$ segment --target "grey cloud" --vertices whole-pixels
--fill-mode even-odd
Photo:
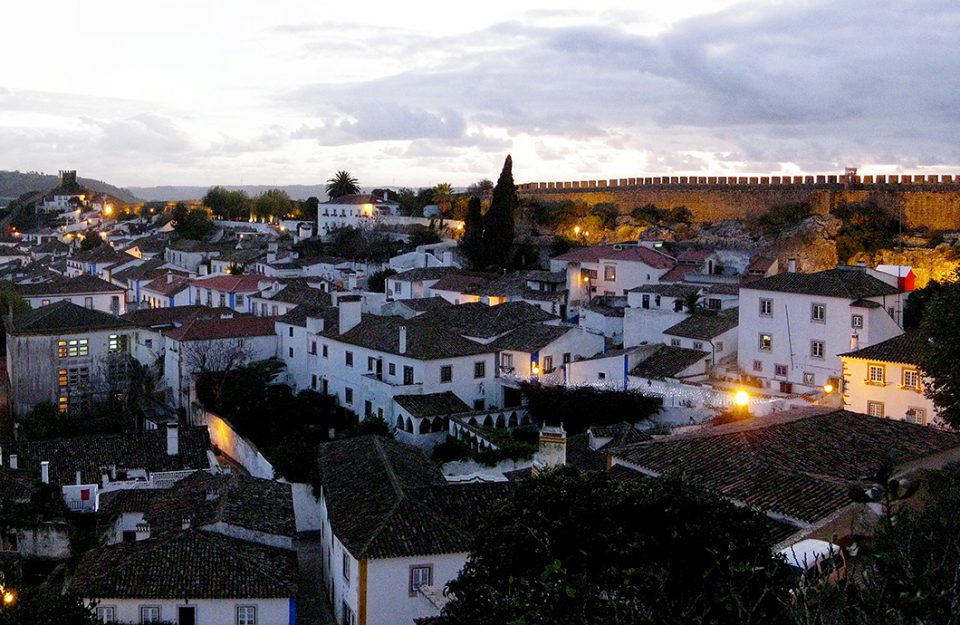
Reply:
[[[193,151],[195,147],[188,133],[177,125],[172,119],[152,113],[143,113],[132,117],[105,121],[93,118],[85,118],[81,120],[97,131],[99,147],[113,153],[140,153],[158,156],[187,153]]]

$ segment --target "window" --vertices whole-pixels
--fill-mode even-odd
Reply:
[[[315,390],[317,387],[317,378],[316,374],[312,374],[311,377],[311,389]]]
[[[905,388],[920,390],[920,381],[919,372],[914,369],[903,369],[902,383]]]
[[[715,351],[718,353],[722,352],[724,347],[722,341],[718,341],[715,345]]]
[[[780,377],[786,377],[788,373],[787,365],[781,364],[775,364],[775,376]]]
[[[710,310],[720,310],[722,306],[721,300],[717,298],[709,298],[707,302],[707,308]]]
[[[288,350],[288,356],[291,358],[293,358],[294,354],[294,349],[293,347],[289,347]]]
[[[671,346],[678,347],[682,346],[681,345],[681,340],[678,338],[671,338]]]
[[[96,617],[103,623],[112,623],[116,622],[115,611],[115,607],[111,606],[98,606],[96,609]]]
[[[241,292],[236,295],[236,305],[239,306],[243,306],[244,304],[244,296]]]
[[[345,354],[345,365],[349,367],[353,367],[353,352],[351,351],[346,351]]]
[[[144,624],[149,623],[155,623],[160,621],[160,606],[140,606],[140,623]]]
[[[342,625],[356,625],[356,620],[354,614],[352,610],[346,601],[342,601]]]
[[[501,360],[500,364],[501,368],[508,371],[512,371],[513,367],[513,355],[508,353],[501,353]]]
[[[322,344],[322,357],[324,358],[328,358],[328,347],[326,344]]]
[[[825,315],[826,308],[825,304],[819,303],[813,303],[811,306],[811,321],[819,323],[825,323],[826,313]]]
[[[815,374],[811,372],[804,372],[803,377],[803,384],[812,386],[815,385]]]
[[[693,344],[693,349],[699,350],[703,350],[703,342],[698,341],[694,341]]]
[[[317,345],[316,341],[311,341],[311,348],[310,352],[313,356],[317,354]]]
[[[109,335],[108,340],[108,348],[109,352],[114,353],[126,351],[126,337],[122,335]]]
[[[224,293],[220,293],[219,296],[219,306],[221,307],[225,307],[226,302],[225,295]]]
[[[851,327],[855,329],[859,329],[863,328],[863,315],[857,314],[851,315]]]
[[[553,366],[553,356],[544,356],[542,360],[542,372],[547,373],[553,371],[554,367]]]
[[[347,551],[345,549],[342,554],[342,566],[343,576],[345,580],[350,581],[350,557]]]
[[[825,356],[825,345],[824,341],[820,340],[812,340],[810,345],[811,345],[810,353],[812,358],[823,359]]]
[[[772,335],[764,333],[759,334],[759,343],[758,347],[760,351],[772,351]]]
[[[882,365],[869,364],[868,367],[868,375],[867,382],[870,384],[881,385],[885,385],[885,367]]]
[[[353,389],[348,387],[344,390],[345,399],[345,403],[352,406],[353,400]]]
[[[473,402],[473,409],[476,410],[484,410],[485,408],[485,400],[481,398],[482,399],[474,399]]]
[[[376,358],[372,357],[368,357],[368,365],[367,370],[372,372],[375,368],[376,364]]]
[[[262,303],[261,306],[261,316],[267,316],[268,309],[266,303]]]
[[[867,401],[867,413],[872,416],[877,417],[884,417],[884,404],[881,402],[871,401]]]
[[[485,377],[485,362],[482,361],[474,363],[474,375],[475,379],[480,379]]]
[[[651,308],[650,307],[650,298],[649,294],[643,294],[642,297],[642,308],[647,309]]]
[[[84,306],[89,309],[93,309],[93,298],[88,296],[84,298]]]
[[[760,316],[767,317],[773,317],[773,299],[761,298],[759,301],[759,312]]]
[[[927,423],[926,408],[910,407],[905,414],[905,419],[907,422],[921,425],[926,425]]]
[[[415,565],[410,567],[409,582],[409,592],[410,596],[414,596],[420,587],[432,585],[432,565]]]
[[[608,266],[604,266],[604,281],[616,281],[616,267],[611,265],[606,265]]]
[[[598,375],[598,380],[605,380],[606,376],[605,372],[599,372]]]
[[[452,365],[444,365],[440,367],[440,383],[448,383],[452,381]]]
[[[562,361],[564,365],[569,364],[571,361],[571,355],[569,352],[565,353],[564,353],[562,357]]]
[[[754,372],[762,372],[763,370],[763,366],[762,361],[758,360],[754,360],[753,363],[752,368]]]
[[[684,307],[684,305],[683,300],[679,299],[675,299],[674,302],[674,312],[682,312]]]
[[[396,367],[395,363],[388,363],[388,373],[391,377],[396,375]]]
[[[71,339],[67,340],[62,340],[58,341],[58,357],[62,358],[87,356],[89,352],[88,339]]]
[[[256,625],[256,606],[237,606],[236,611],[236,625]]]
[[[412,366],[405,365],[403,368],[403,385],[410,385],[414,384],[414,371]]]
[[[289,337],[293,337],[294,335],[294,331],[292,326],[291,325],[288,329],[288,335]]]

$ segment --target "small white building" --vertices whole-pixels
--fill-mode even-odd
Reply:
[[[924,340],[916,333],[905,333],[882,342],[840,355],[842,362],[842,387],[844,407],[856,412],[883,418],[902,420],[923,425],[942,425],[935,405],[924,393],[925,381],[919,366],[919,359],[924,349]]]
[[[395,215],[399,209],[399,205],[371,195],[358,194],[339,197],[320,204],[318,208],[317,221],[319,235],[324,235],[337,228],[346,227],[359,227],[366,224],[371,224],[383,216]]]
[[[624,310],[623,329],[623,343],[626,348],[634,347],[639,345],[661,343],[663,331],[687,318],[690,313],[685,306],[686,300],[694,296],[701,296],[704,287],[696,285],[672,284],[657,284],[637,287],[627,291],[627,306]]]
[[[61,301],[71,302],[90,309],[122,316],[126,311],[126,293],[124,289],[94,276],[84,274],[76,277],[35,284],[15,285],[12,290],[24,299],[33,308],[37,308]]]

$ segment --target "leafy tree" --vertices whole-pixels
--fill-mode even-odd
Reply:
[[[416,215],[419,211],[418,203],[416,193],[410,188],[403,187],[396,193],[396,200],[399,206],[400,213],[404,215]]]
[[[685,206],[677,206],[669,210],[668,219],[669,221],[675,223],[690,224],[693,217],[692,211]]]
[[[762,515],[669,479],[617,482],[605,472],[578,473],[565,467],[519,484],[503,504],[492,507],[476,537],[466,566],[448,588],[453,599],[444,608],[445,621],[453,625],[560,625],[685,623],[727,625],[780,624],[788,621],[782,598],[789,584],[786,567],[772,555],[764,536]]]
[[[410,237],[409,241],[409,245],[414,248],[421,245],[427,245],[441,242],[441,237],[435,229],[418,224],[410,228],[409,233]]]
[[[388,277],[397,273],[398,272],[390,268],[388,268],[372,273],[368,279],[368,290],[372,292],[383,293],[386,291],[386,281]]]
[[[700,305],[701,297],[697,292],[692,292],[683,297],[683,306],[687,312],[692,314],[701,310]]]
[[[466,187],[466,195],[473,195],[480,196],[486,193],[492,192],[494,188],[494,182],[488,179],[482,179]]]
[[[561,255],[567,252],[574,246],[574,242],[567,238],[561,235],[553,237],[550,248],[550,256],[553,257]]]
[[[80,249],[85,251],[93,249],[102,245],[103,244],[103,240],[97,232],[87,232],[80,244]]]
[[[474,268],[478,268],[482,266],[484,260],[483,245],[483,218],[480,197],[472,196],[469,201],[468,209],[464,225],[464,232],[459,244],[461,250]]]
[[[584,431],[592,425],[608,425],[626,420],[634,422],[646,419],[658,411],[663,401],[659,398],[646,396],[634,390],[604,389],[586,386],[580,387],[569,387],[523,383],[522,388],[531,417],[538,423],[562,424],[567,431],[574,434]]]
[[[666,219],[668,215],[668,210],[662,209],[651,203],[644,205],[635,207],[631,212],[631,217],[640,224],[658,225]]]
[[[441,217],[441,226],[443,217],[449,217],[454,199],[454,193],[452,185],[448,183],[439,183],[434,188],[433,200],[437,204]]]
[[[599,218],[603,228],[610,230],[616,228],[616,221],[620,214],[619,209],[616,204],[608,203],[598,203],[590,210],[591,214]]]
[[[798,224],[811,215],[811,208],[809,202],[804,201],[776,205],[772,206],[763,214],[756,221],[766,233],[771,235],[775,234],[784,229],[792,227]]]
[[[518,199],[512,173],[512,158],[509,154],[505,160],[500,176],[493,192],[493,196],[490,208],[484,217],[484,228],[483,245],[485,257],[485,265],[506,266],[511,256],[511,252],[515,236],[515,226],[514,217],[518,204]]]
[[[304,207],[308,214],[311,218],[316,219],[318,210],[320,203],[319,199],[315,196],[311,196],[306,199],[303,203]]]
[[[908,296],[904,304],[903,325],[905,331],[911,331],[919,328],[927,305],[932,299],[943,292],[945,285],[935,280],[931,280],[925,287],[912,291]]]
[[[416,200],[418,211],[421,215],[424,207],[434,203],[435,189],[436,188],[431,187],[427,188],[423,188],[419,189],[416,196]]]
[[[244,190],[229,191],[226,198],[226,203],[225,210],[227,219],[236,220],[244,219],[248,218],[251,212],[251,201]]]
[[[375,435],[389,437],[393,437],[393,429],[387,424],[385,420],[377,415],[370,415],[360,421],[357,426],[357,436],[370,435]]]
[[[330,199],[336,199],[343,196],[359,194],[360,190],[357,179],[351,175],[348,171],[340,170],[332,178],[327,180],[326,190],[327,194]]]
[[[271,189],[256,197],[254,204],[254,212],[257,217],[271,221],[282,219],[291,211],[293,204],[289,196],[285,191],[278,189]]]
[[[27,586],[17,590],[15,602],[10,606],[0,606],[0,625],[99,625],[100,621],[92,608],[88,607],[82,599],[73,592],[59,593],[45,587]]]
[[[841,203],[832,211],[833,215],[840,218],[843,222],[835,238],[838,257],[842,260],[847,260],[859,253],[872,254],[880,249],[893,247],[898,231],[898,220],[890,214],[887,207],[882,206],[875,198],[870,198],[863,203]]]
[[[941,286],[941,292],[933,297],[926,305],[920,325],[920,333],[928,339],[923,352],[920,356],[921,369],[929,379],[925,387],[925,393],[934,403],[940,411],[940,416],[953,427],[960,427],[960,367],[956,366],[960,359],[960,283],[952,283]]]
[[[228,218],[229,193],[223,186],[214,186],[209,189],[202,199],[203,205],[210,209],[213,214],[221,218]]]
[[[12,311],[14,315],[22,314],[31,310],[30,304],[20,296],[12,291],[5,290],[0,293],[0,312],[3,316],[7,316]]]

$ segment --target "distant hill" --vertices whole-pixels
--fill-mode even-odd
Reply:
[[[58,183],[58,175],[35,172],[0,171],[0,199],[14,199],[26,193],[47,191],[56,187]],[[116,187],[102,181],[79,177],[78,181],[83,187],[99,193],[105,193],[125,202],[137,202],[139,198],[129,190]]]
[[[132,187],[128,190],[144,201],[174,201],[199,200],[204,196],[210,187],[206,186],[156,186],[154,187]],[[278,188],[286,192],[292,199],[304,200],[312,196],[317,197],[322,201],[326,200],[325,184],[312,185],[221,185],[228,190],[244,190],[249,196],[254,197],[270,189]]]

